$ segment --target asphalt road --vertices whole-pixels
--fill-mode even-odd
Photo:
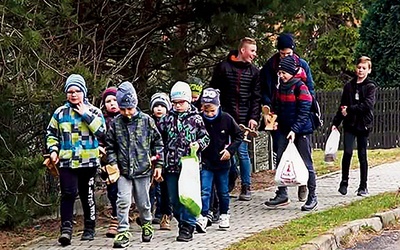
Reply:
[[[385,231],[379,236],[373,237],[370,241],[366,242],[359,242],[355,247],[351,248],[347,248],[346,250],[396,250],[400,250],[400,230],[395,230],[391,231]]]

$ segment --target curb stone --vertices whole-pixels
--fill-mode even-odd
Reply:
[[[333,229],[324,234],[317,237],[295,249],[296,250],[333,250],[340,249],[341,241],[346,236],[357,233],[364,227],[371,227],[375,231],[379,231],[395,223],[400,219],[400,207],[390,211],[375,214],[371,218],[355,220],[347,223],[342,226]]]

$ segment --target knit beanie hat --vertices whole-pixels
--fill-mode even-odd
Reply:
[[[200,94],[203,88],[204,83],[203,83],[201,79],[197,77],[190,77],[187,81],[189,85],[192,92],[192,94]]]
[[[107,97],[107,96],[111,95],[116,96],[117,90],[117,88],[115,87],[110,87],[105,90],[104,91],[102,94],[102,100],[104,104],[105,102],[105,101]]]
[[[287,56],[283,58],[282,58],[279,64],[278,69],[286,72],[294,76],[298,71],[298,67],[296,66],[296,62],[294,57],[292,56]]]
[[[165,93],[157,93],[153,94],[150,100],[150,110],[153,111],[153,108],[159,105],[160,105],[164,106],[167,110],[167,111],[171,109],[171,103],[169,99],[169,96]]]
[[[137,95],[135,90],[133,86],[130,82],[126,81],[119,85],[117,90],[116,97],[118,104],[120,108],[136,108],[138,103]]]
[[[64,88],[64,92],[66,93],[70,87],[74,86],[78,87],[83,93],[85,98],[87,95],[87,89],[86,84],[84,79],[81,75],[77,74],[71,74],[67,79]]]
[[[202,94],[201,100],[201,104],[213,104],[217,106],[220,106],[220,94],[218,89],[210,88],[205,88]]]
[[[292,34],[288,33],[283,33],[281,34],[280,34],[277,40],[277,46],[278,50],[282,50],[288,48],[294,50],[296,45],[295,44],[294,38]]]
[[[186,82],[181,81],[177,81],[173,86],[171,89],[170,95],[171,97],[171,101],[178,100],[184,100],[190,103],[192,98],[192,95],[190,87]]]

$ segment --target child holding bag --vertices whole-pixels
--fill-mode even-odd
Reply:
[[[364,196],[368,195],[367,182],[368,171],[367,150],[367,143],[369,132],[371,131],[373,122],[373,110],[376,98],[375,96],[376,90],[376,83],[371,79],[368,76],[371,71],[372,64],[370,58],[363,56],[357,60],[356,74],[357,76],[344,86],[340,104],[336,115],[333,120],[332,130],[336,130],[343,120],[344,138],[344,152],[342,160],[342,178],[338,191],[343,195],[347,194],[348,181],[350,164],[352,156],[354,140],[357,139],[357,144],[358,156],[360,164],[360,183],[357,192],[357,196]]]
[[[179,200],[178,185],[181,169],[181,158],[190,155],[191,147],[198,148],[197,156],[200,157],[199,152],[208,146],[210,140],[202,118],[195,107],[190,104],[192,99],[190,86],[186,82],[178,81],[173,86],[170,94],[173,107],[170,112],[161,118],[159,125],[159,129],[164,141],[165,149],[165,157],[164,176],[168,187],[168,191],[173,210],[173,216],[178,220],[179,234],[176,240],[187,242],[192,240],[196,221],[196,217],[187,210]]]
[[[308,190],[308,194],[306,202],[301,208],[302,211],[310,211],[315,209],[318,203],[315,192],[316,188],[316,175],[313,167],[313,163],[311,155],[311,135],[313,131],[311,120],[311,112],[312,96],[307,87],[301,79],[294,77],[298,71],[294,56],[286,56],[280,62],[278,68],[279,81],[280,85],[273,101],[273,110],[277,115],[278,128],[277,135],[278,139],[277,162],[280,162],[282,155],[288,144],[289,140],[293,141],[303,160],[309,172],[309,176],[307,184]],[[276,192],[276,196],[263,203],[268,207],[277,207],[287,205],[290,203],[287,192],[287,186],[280,186]]]

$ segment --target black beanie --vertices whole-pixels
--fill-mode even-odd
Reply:
[[[283,58],[282,58],[279,64],[278,69],[286,72],[294,76],[298,71],[298,67],[296,66],[296,62],[294,57],[292,56],[287,56]]]
[[[277,46],[278,50],[282,50],[288,48],[294,50],[295,48],[295,42],[292,34],[288,33],[284,33],[280,34],[277,40]]]

